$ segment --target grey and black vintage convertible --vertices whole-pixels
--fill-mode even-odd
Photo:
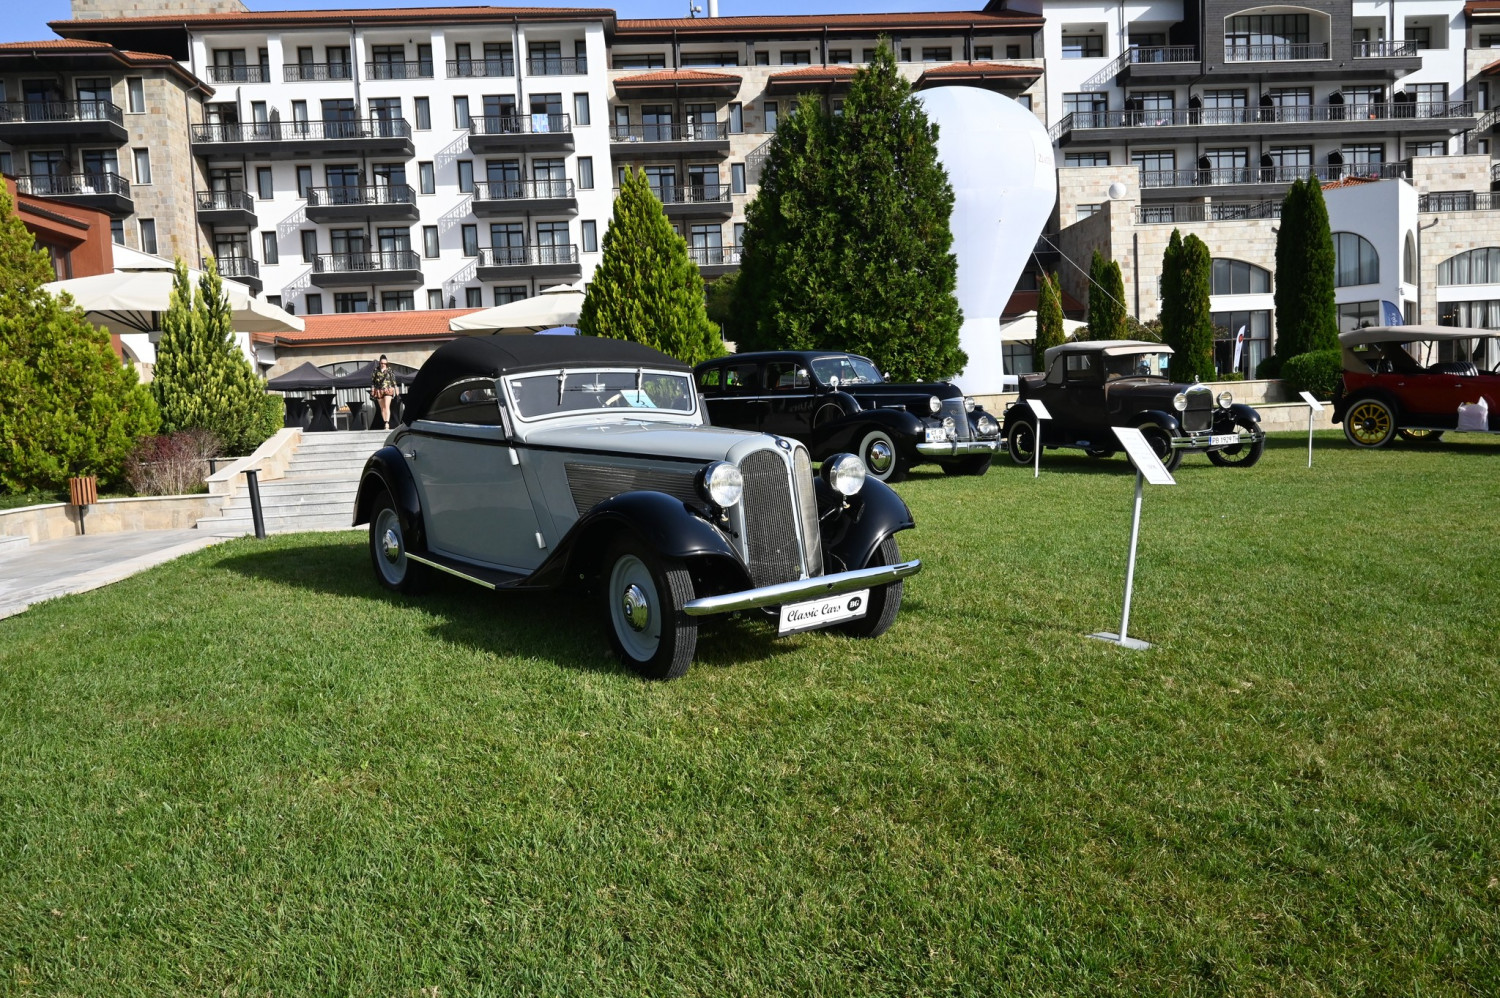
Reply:
[[[921,568],[917,560],[902,560],[894,534],[914,526],[909,510],[891,489],[866,477],[864,465],[854,454],[833,455],[815,478],[807,448],[785,437],[708,426],[688,367],[654,350],[631,342],[585,337],[488,336],[456,339],[436,350],[410,387],[404,420],[366,464],[356,501],[354,525],[369,523],[370,556],[379,583],[400,593],[421,590],[436,569],[494,590],[578,589],[596,598],[617,652],[625,663],[649,678],[672,678],[685,672],[695,653],[700,616],[757,610],[776,622],[780,634],[829,627],[860,637],[877,637],[895,621],[905,580]]]

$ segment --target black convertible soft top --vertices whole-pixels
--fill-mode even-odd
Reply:
[[[691,367],[655,349],[630,341],[588,336],[537,336],[495,334],[455,339],[439,347],[419,370],[406,396],[403,421],[408,424],[424,417],[431,403],[444,388],[465,377],[495,377],[516,372],[574,366],[639,366],[690,373]]]

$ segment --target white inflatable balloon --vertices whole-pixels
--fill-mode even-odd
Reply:
[[[958,264],[957,296],[965,318],[959,335],[970,362],[956,380],[968,394],[1002,392],[1003,357],[998,320],[1056,203],[1056,178],[1052,146],[1046,129],[1032,111],[1004,95],[972,87],[939,87],[918,93],[930,119],[939,126],[938,156],[947,171],[956,196],[951,223]]]

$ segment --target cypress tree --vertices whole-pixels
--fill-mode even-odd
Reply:
[[[1176,350],[1180,347],[1180,331],[1183,325],[1182,312],[1182,302],[1183,288],[1181,272],[1181,258],[1183,243],[1180,230],[1174,228],[1167,247],[1163,254],[1161,278],[1161,297],[1162,303],[1160,312],[1161,336],[1162,342]]]
[[[1176,381],[1212,380],[1216,374],[1213,359],[1213,328],[1210,307],[1212,259],[1209,248],[1197,235],[1190,235],[1182,242],[1178,257],[1181,287],[1178,335],[1170,365],[1171,377]]]
[[[1277,335],[1274,353],[1279,365],[1291,357],[1310,351],[1337,348],[1337,309],[1335,301],[1335,257],[1327,210],[1320,181],[1310,177],[1292,184],[1284,199],[1276,246],[1275,302]]]
[[[209,258],[195,293],[185,263],[178,258],[168,310],[162,317],[162,337],[158,344],[152,389],[161,413],[163,431],[172,432],[189,429],[205,429],[215,434],[230,453],[250,453],[265,437],[265,382],[255,373],[233,338],[231,307],[214,259]]]
[[[1042,273],[1036,323],[1037,331],[1033,346],[1034,371],[1045,373],[1045,350],[1065,342],[1060,286],[1057,276]]]
[[[125,459],[140,437],[156,431],[157,413],[148,390],[138,383],[135,370],[120,363],[106,331],[92,325],[67,296],[55,296],[40,287],[55,278],[45,252],[34,249],[34,239],[12,211],[11,201],[0,184],[0,488],[17,492],[60,489],[71,476],[96,475],[107,484],[119,481]]]
[[[752,332],[745,340],[753,348],[790,347],[847,350],[868,355],[901,381],[950,377],[968,361],[957,342],[961,316],[955,296],[957,265],[949,222],[955,197],[935,151],[936,130],[898,71],[888,39],[883,39],[870,65],[855,72],[841,117],[831,116],[815,98],[805,97],[779,130],[768,156],[759,196],[747,211],[747,234],[736,304]]]
[[[718,328],[706,314],[704,283],[695,264],[688,258],[685,240],[672,229],[661,204],[650,189],[644,170],[627,169],[619,197],[615,200],[612,219],[604,237],[602,259],[587,289],[579,320],[580,334],[630,340],[649,345],[691,365],[724,353]]]
[[[1117,260],[1105,260],[1101,269],[1100,282],[1102,289],[1100,295],[1104,327],[1108,334],[1103,338],[1116,339],[1128,339],[1129,334],[1122,272]],[[1091,299],[1094,291],[1099,289],[1091,288]]]

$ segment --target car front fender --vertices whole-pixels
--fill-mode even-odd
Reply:
[[[820,460],[839,452],[858,452],[860,444],[866,434],[873,430],[885,430],[907,458],[916,459],[916,444],[925,440],[925,427],[920,419],[904,409],[877,409],[863,410],[829,422],[817,428],[814,440],[810,449],[815,460]]]
[[[393,498],[409,550],[419,552],[425,551],[425,537],[420,501],[413,477],[404,457],[395,445],[385,445],[367,459],[356,496],[353,521],[353,527],[369,522],[374,502],[381,491],[388,491]]]
[[[1174,415],[1162,410],[1145,410],[1131,416],[1126,425],[1137,428],[1149,424],[1154,424],[1159,426],[1171,436],[1181,436],[1182,432],[1178,418]]]
[[[1226,424],[1231,426],[1236,419],[1256,424],[1261,421],[1257,410],[1247,404],[1239,403],[1234,403],[1226,410],[1220,410],[1220,412],[1226,412],[1229,418],[1222,421]],[[1220,420],[1216,419],[1214,423],[1218,424]]]
[[[899,531],[915,528],[915,522],[907,505],[891,487],[873,478],[868,478],[859,493],[847,500],[846,508],[824,518],[821,523],[825,552],[839,563],[839,567],[825,566],[825,572],[831,572],[864,568],[878,547],[886,538]]]

